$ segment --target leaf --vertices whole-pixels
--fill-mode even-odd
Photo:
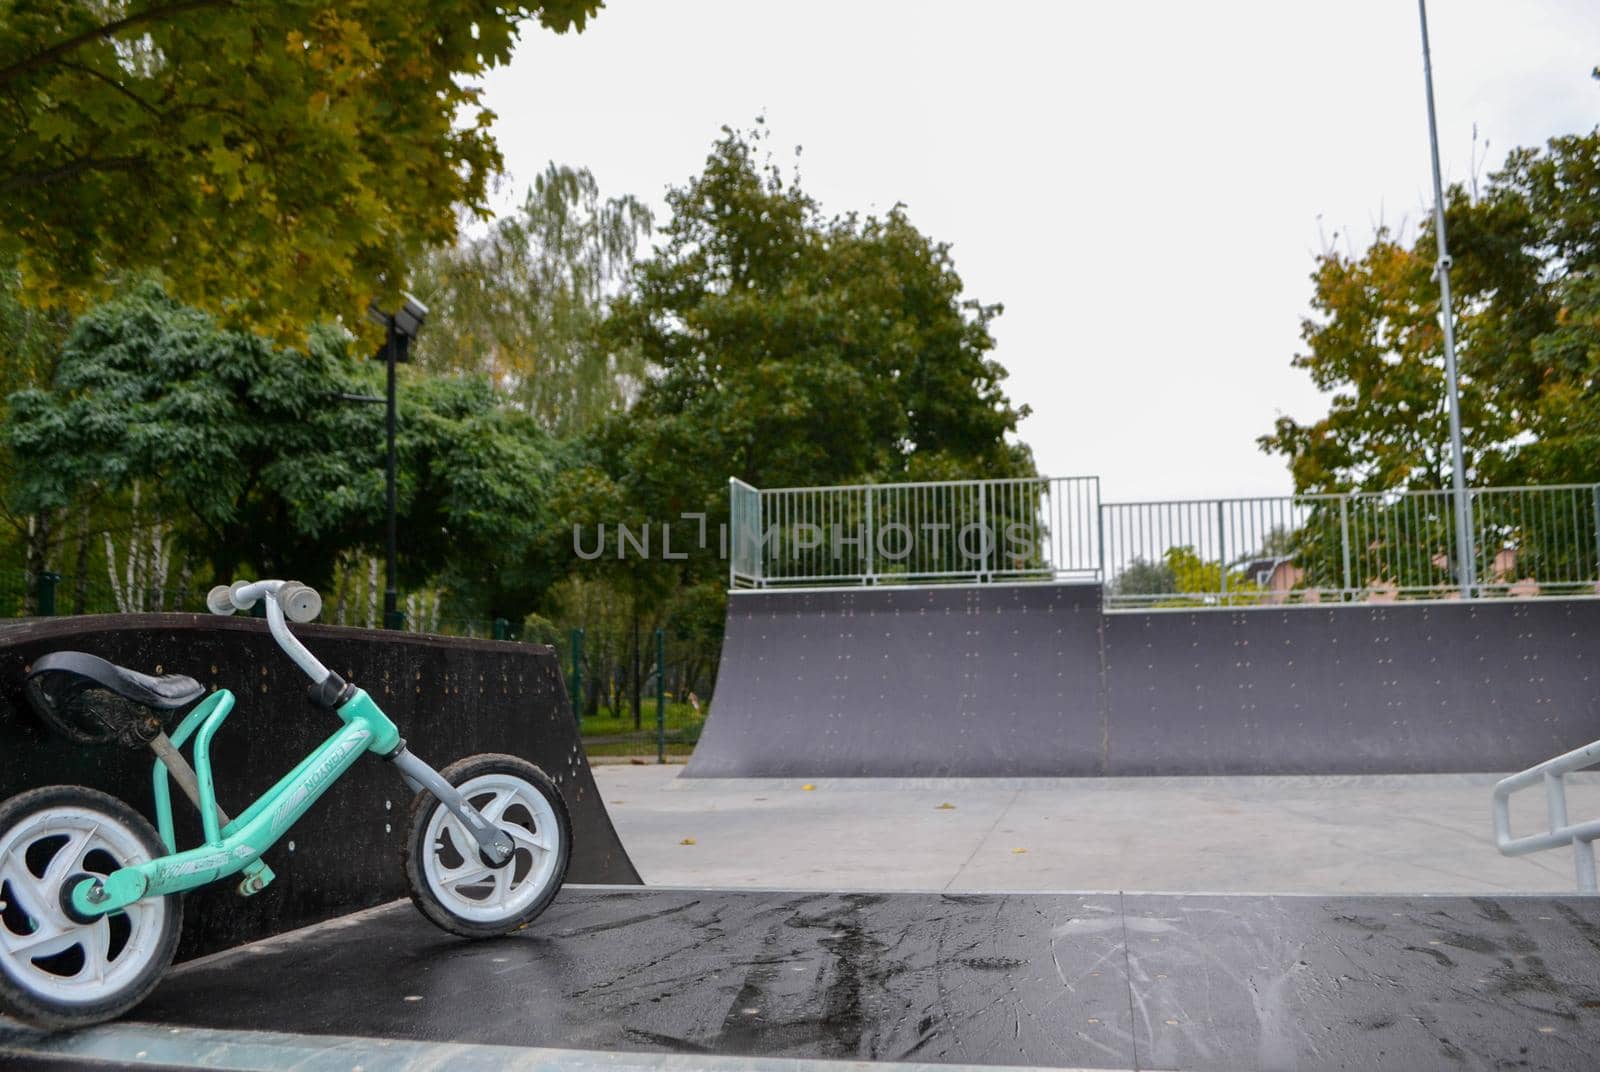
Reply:
[[[30,302],[79,310],[108,293],[108,276],[119,271],[159,268],[175,296],[287,342],[312,321],[336,316],[367,332],[361,313],[372,296],[393,302],[418,251],[454,239],[459,209],[482,212],[500,157],[488,126],[456,129],[456,115],[477,93],[463,79],[507,60],[520,23],[531,18],[555,32],[582,28],[600,0],[548,0],[532,4],[487,5],[427,0],[358,0],[331,7],[317,0],[259,4],[139,5],[125,30],[109,30],[126,5],[67,0],[60,4],[0,6],[0,80],[12,105],[1,115],[0,236],[20,258]]]

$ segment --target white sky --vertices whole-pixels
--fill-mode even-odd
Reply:
[[[733,0],[610,0],[581,36],[527,31],[512,63],[486,82],[512,184],[506,204],[550,161],[591,168],[606,196],[631,192],[664,213],[662,194],[698,172],[721,126],[747,127],[764,112],[786,174],[790,147],[802,144],[801,181],[827,212],[882,211],[902,200],[919,229],[951,245],[969,296],[1006,305],[994,328],[1011,398],[1033,408],[1020,430],[1045,475],[1100,474],[1105,501],[1291,492],[1285,461],[1261,454],[1253,444],[1281,411],[1306,420],[1326,411],[1304,373],[1291,368],[1323,233],[1364,246],[1378,220],[1415,225],[1432,205],[1417,10],[1411,0],[1252,0],[1123,4],[811,0],[805,4]],[[1494,168],[1510,148],[1589,129],[1600,119],[1600,87],[1588,74],[1600,60],[1600,4],[1593,0],[1431,0],[1429,8],[1445,180],[1469,177],[1474,122]]]

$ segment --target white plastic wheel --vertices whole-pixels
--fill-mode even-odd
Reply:
[[[473,937],[503,934],[521,927],[544,910],[560,889],[570,856],[570,822],[564,802],[551,780],[534,765],[515,757],[491,754],[468,757],[440,772],[487,820],[511,836],[515,847],[513,858],[503,866],[491,866],[464,825],[429,793],[420,793],[413,805],[412,833],[404,861],[415,904],[430,920],[452,933]]]
[[[69,917],[63,904],[63,889],[86,876],[104,876],[123,866],[145,862],[162,853],[159,839],[149,823],[119,800],[80,786],[54,786],[27,792],[0,805],[0,1007],[43,1027],[74,1027],[99,1022],[121,1014],[148,994],[172,960],[181,926],[181,900],[174,896],[141,900],[121,911],[83,924]]]

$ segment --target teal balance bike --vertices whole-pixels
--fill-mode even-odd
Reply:
[[[217,587],[208,595],[208,608],[218,615],[251,608],[264,598],[268,629],[282,650],[312,680],[311,701],[337,715],[341,726],[238,816],[230,818],[217,803],[210,757],[211,742],[236,701],[227,689],[211,692],[183,676],[150,677],[80,652],[57,652],[37,659],[27,675],[29,704],[55,729],[82,744],[118,739],[154,750],[155,828],[124,801],[82,786],[51,786],[27,791],[0,804],[0,1010],[45,1028],[77,1027],[115,1018],[152,992],[173,959],[181,928],[182,893],[237,874],[239,894],[253,896],[274,880],[263,856],[364,753],[389,761],[414,793],[402,864],[413,902],[426,918],[452,934],[475,938],[502,935],[524,926],[551,903],[563,883],[571,851],[571,822],[560,792],[548,776],[528,761],[502,754],[476,754],[437,771],[409,752],[396,726],[368,694],[323,666],[293,635],[287,622],[311,622],[321,611],[321,598],[297,582],[268,580]],[[179,852],[174,833],[170,784],[175,781],[198,809],[204,843]],[[200,699],[169,737],[164,719]],[[192,740],[193,765],[178,750]]]

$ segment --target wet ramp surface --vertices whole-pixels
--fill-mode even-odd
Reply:
[[[1106,1068],[1591,1068],[1600,1032],[1600,901],[1578,898],[1358,898],[1091,894],[869,894],[570,888],[536,924],[516,937],[473,943],[452,939],[402,904],[194,962],[177,970],[133,1019],[172,1025],[595,1050]]]

